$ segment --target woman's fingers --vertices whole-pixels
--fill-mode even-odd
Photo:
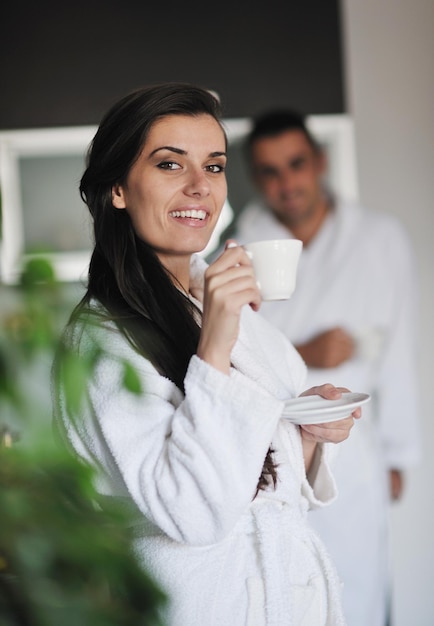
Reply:
[[[259,308],[261,300],[250,259],[241,246],[233,246],[226,249],[217,260],[208,267],[205,273],[205,283],[201,334],[197,354],[212,365],[224,372],[229,372],[230,354],[238,336],[240,315],[243,306],[249,304],[255,311]]]
[[[241,246],[236,245],[233,247],[229,247],[221,254],[219,258],[207,268],[205,275],[205,295],[207,302],[213,298],[220,300],[233,299],[233,304],[241,308],[245,304],[250,304],[254,310],[258,310],[261,303],[261,298],[250,259],[245,251]]]
[[[333,400],[340,399],[343,393],[351,391],[345,387],[337,387],[329,383],[328,383],[310,388],[302,393],[301,396],[318,395],[326,399]],[[356,419],[360,418],[362,414],[361,408],[359,407],[352,412],[351,416]]]
[[[335,400],[341,397],[343,392],[348,391],[347,389],[340,387],[339,388],[329,383],[327,383],[322,385],[313,387],[303,392],[300,396],[318,395],[326,399]]]
[[[234,240],[227,240],[225,249],[215,261],[207,268],[212,272],[220,272],[232,266],[241,265],[245,265],[250,267],[253,274],[253,267],[249,256],[242,246],[238,245]]]
[[[301,432],[303,437],[311,441],[315,441],[318,443],[339,443],[347,439],[354,424],[354,419],[351,415],[347,417],[333,422],[329,422],[324,424],[306,425],[301,426]]]
[[[349,435],[355,419],[359,419],[363,413],[359,406],[345,418],[323,424],[307,425],[301,426],[302,436],[306,439],[320,443],[327,442],[338,443],[346,439]],[[329,383],[313,387],[302,393],[301,396],[318,395],[329,400],[336,400],[342,398],[342,393],[350,391],[345,387],[337,387]]]

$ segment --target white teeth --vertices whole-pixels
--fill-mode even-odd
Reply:
[[[192,210],[191,213],[191,217],[203,220],[206,218],[206,212],[203,210]]]
[[[204,220],[206,217],[206,211],[199,209],[200,210],[193,209],[192,210],[180,211],[172,211],[170,214],[171,217],[180,218],[178,217],[185,218],[191,218],[195,219]]]

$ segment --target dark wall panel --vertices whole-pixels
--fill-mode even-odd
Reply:
[[[0,64],[0,129],[31,127],[96,124],[109,104],[127,92],[144,84],[169,80],[193,82],[218,91],[222,99],[227,117],[249,116],[275,105],[292,105],[308,113],[339,113],[345,111],[339,0],[306,0],[302,2],[275,0],[222,0],[218,2],[159,0],[137,2],[130,0],[76,0],[72,2],[38,2],[6,0],[1,11]]]

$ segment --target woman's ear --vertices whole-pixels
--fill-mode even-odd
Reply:
[[[120,209],[126,209],[126,205],[122,186],[120,184],[116,184],[116,185],[112,187],[112,203],[115,208]]]

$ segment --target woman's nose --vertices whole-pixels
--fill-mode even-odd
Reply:
[[[187,195],[190,195],[202,197],[208,195],[210,191],[210,185],[205,172],[202,168],[196,168],[191,170],[188,174],[188,178],[185,189]]]

